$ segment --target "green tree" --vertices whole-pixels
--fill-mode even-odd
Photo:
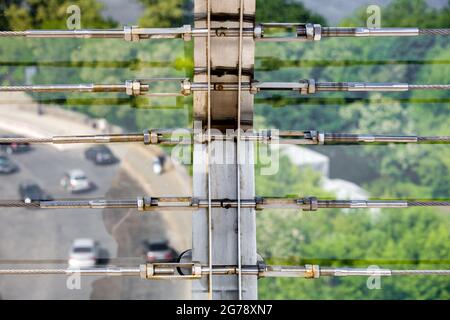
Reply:
[[[22,30],[31,28],[52,29],[67,29],[66,22],[68,17],[67,8],[74,4],[80,7],[81,11],[81,23],[83,28],[100,28],[111,27],[114,23],[110,20],[106,20],[101,16],[102,4],[95,0],[79,0],[75,2],[68,0],[18,0],[14,1],[6,1],[3,12],[8,28],[12,30]]]
[[[177,27],[181,25],[185,21],[187,16],[185,13],[191,11],[192,1],[188,0],[139,0],[145,8],[144,12],[139,21],[140,26],[147,27]]]
[[[325,25],[326,23],[325,19],[321,16],[309,10],[299,1],[287,0],[256,0],[256,20],[259,22],[306,22],[319,23]]]

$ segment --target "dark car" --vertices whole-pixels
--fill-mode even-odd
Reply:
[[[26,201],[52,200],[52,198],[37,184],[33,182],[25,182],[21,184],[20,183],[19,190],[20,196],[22,200]]]
[[[10,174],[15,172],[19,169],[17,165],[12,162],[7,156],[0,156],[0,174]]]
[[[143,241],[144,250],[143,254],[145,255],[147,262],[176,262],[178,255],[176,251],[168,245],[168,241],[151,242],[147,241]]]
[[[97,145],[99,146],[95,146],[88,148],[85,152],[85,157],[89,160],[93,161],[94,163],[99,165],[112,164],[113,164],[119,161],[118,160],[107,146],[103,145]]]
[[[0,144],[0,151],[6,152],[8,154],[19,153],[26,152],[32,149],[29,143],[3,143],[5,144]],[[11,135],[7,136],[1,136],[4,138],[19,138],[22,136],[18,136]]]

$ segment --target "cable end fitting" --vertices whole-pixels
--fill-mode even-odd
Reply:
[[[315,197],[308,197],[310,198],[305,198],[297,200],[297,204],[301,207],[303,211],[317,211],[319,207],[318,206],[318,199]]]
[[[152,203],[152,198],[150,197],[138,197],[137,200],[137,205],[138,211],[144,212],[145,211],[150,211],[153,206]]]
[[[313,79],[309,79],[307,80],[302,80],[299,82],[303,83],[306,83],[306,87],[300,89],[300,94],[302,95],[315,94],[317,91],[316,81]]]
[[[182,95],[187,96],[188,96],[192,94],[192,85],[189,79],[186,79],[182,81],[181,86],[181,91]]]
[[[305,278],[308,279],[316,279],[320,277],[320,266],[318,265],[305,265]]]
[[[130,96],[137,96],[141,95],[141,87],[142,85],[140,81],[134,80],[127,80],[125,83],[126,90],[126,94]]]
[[[135,29],[140,28],[137,26],[125,26],[124,29],[124,40],[130,42],[136,42],[140,41],[140,37],[138,33],[135,32]]]
[[[183,28],[184,32],[181,37],[185,41],[191,41],[192,39],[192,29],[191,25],[183,25],[182,30]]]
[[[159,138],[158,133],[154,130],[149,130],[147,129],[143,131],[144,143],[145,145],[158,144],[159,142]]]
[[[305,131],[305,139],[311,140],[313,144],[322,145],[326,144],[325,143],[325,133],[320,131],[315,130],[311,130],[309,131]]]

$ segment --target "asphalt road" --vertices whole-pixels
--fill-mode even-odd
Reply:
[[[8,261],[23,260],[60,260],[65,264],[72,241],[77,238],[86,237],[95,239],[111,254],[115,254],[117,245],[112,237],[106,232],[101,212],[69,210],[53,210],[1,209],[0,214],[0,257],[2,261],[2,266],[7,266]],[[61,152],[51,146],[36,146],[29,152],[11,155],[11,159],[19,165],[20,172],[9,175],[0,175],[0,199],[19,199],[18,187],[20,183],[26,180],[31,180],[39,183],[51,195],[56,198],[89,197],[103,197],[107,192],[118,170],[118,166],[98,167],[84,159],[83,154],[80,150],[69,150]],[[90,283],[96,279],[82,279],[81,290],[66,290],[66,277],[0,277],[0,293],[3,299],[84,299],[89,298],[91,290]],[[89,178],[99,187],[95,190],[86,194],[73,196],[60,186],[59,181],[65,170],[76,168],[84,170]]]
[[[133,210],[51,210],[4,209],[0,211],[0,267],[6,267],[20,262],[23,267],[66,267],[68,252],[72,242],[76,238],[85,237],[97,240],[108,253],[112,265],[136,265],[143,261],[141,257],[141,240],[148,239],[156,241],[167,238],[161,217],[158,213],[140,215]],[[77,149],[59,150],[50,146],[35,146],[31,152],[11,155],[11,159],[19,165],[20,172],[9,175],[0,175],[0,199],[19,199],[18,186],[22,181],[31,180],[38,182],[53,198],[132,197],[143,193],[138,184],[126,175],[120,164],[105,166],[97,166],[84,159],[83,148]],[[83,277],[81,281],[81,289],[67,290],[66,276],[0,276],[0,298],[5,299],[151,299],[182,298],[183,291],[179,283],[144,281],[137,278],[117,278]],[[98,187],[90,193],[72,195],[60,187],[59,181],[65,170],[81,168]],[[36,260],[43,261],[40,265],[36,264]]]

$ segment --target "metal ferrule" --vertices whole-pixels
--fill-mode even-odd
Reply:
[[[384,135],[357,134],[345,134],[329,133],[325,133],[324,138],[325,143],[418,143],[418,136],[406,136]]]
[[[374,37],[395,36],[418,36],[419,34],[419,29],[417,28],[355,28],[354,36],[359,37]]]
[[[360,209],[383,208],[408,208],[408,201],[397,201],[391,200],[393,201],[371,200],[329,200],[331,201],[323,200],[318,200],[318,208],[339,208]]]
[[[112,135],[91,135],[69,136],[58,136],[52,137],[52,144],[65,144],[86,143],[115,143],[138,142],[144,142],[144,136],[139,134],[123,134],[125,135],[118,134]]]
[[[96,268],[80,269],[82,270],[76,269],[67,269],[65,274],[78,274],[86,276],[139,276],[140,272],[140,268],[131,268],[133,267],[126,268],[120,267],[122,268],[116,267],[110,267],[106,268]]]
[[[392,274],[391,270],[387,269],[378,269],[374,268],[374,269],[369,268],[365,269],[361,268],[360,269],[356,268],[327,268],[321,267],[320,272],[321,276],[333,276],[337,277],[356,276],[364,276],[368,277],[373,276],[391,276]]]
[[[265,266],[264,270],[260,271],[259,276],[259,277],[263,278],[274,277],[293,277],[308,278],[312,275],[311,274],[304,266]]]
[[[316,84],[317,91],[321,92],[326,91],[338,91],[361,92],[401,92],[409,90],[409,85],[405,83],[375,83],[353,82],[325,82],[321,83]]]
[[[396,36],[419,36],[419,28],[362,28],[364,27],[357,28],[335,27],[323,27],[322,30],[322,36],[325,37],[373,37]]]

